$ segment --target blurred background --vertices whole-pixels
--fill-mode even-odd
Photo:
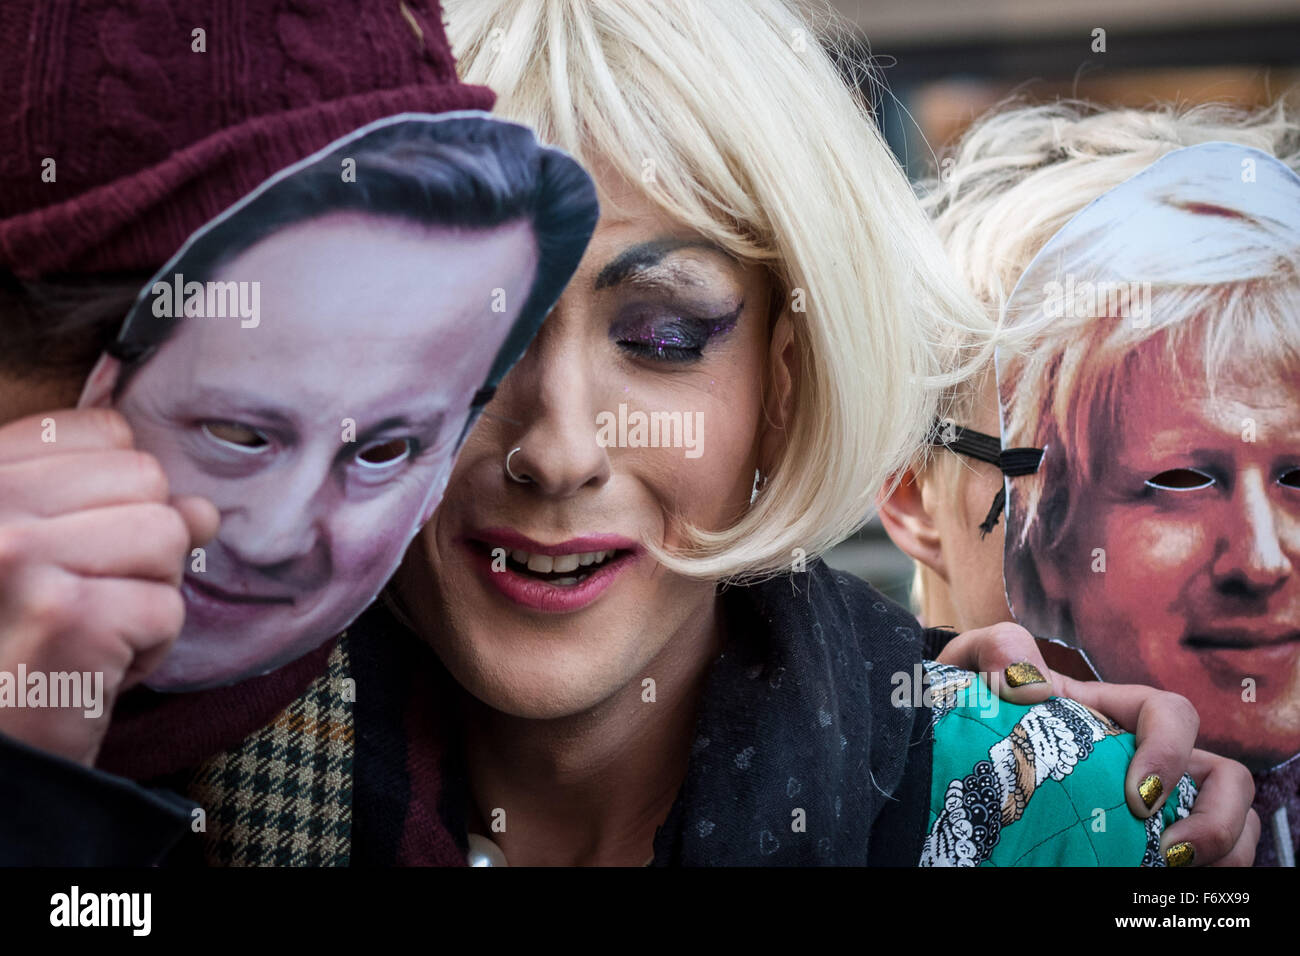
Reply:
[[[823,0],[820,6],[809,4],[815,15],[833,8],[851,29],[848,38],[837,33],[853,63],[870,56],[888,89],[863,89],[893,150],[913,181],[935,175],[935,157],[978,116],[1011,96],[1033,103],[1076,97],[1103,105],[1141,107],[1160,102],[1228,102],[1243,106],[1264,106],[1300,85],[1300,0],[878,0]],[[827,556],[828,562],[864,578],[906,605],[912,562],[894,548],[876,520]]]

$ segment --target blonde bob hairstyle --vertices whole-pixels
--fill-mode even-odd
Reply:
[[[858,528],[871,515],[877,490],[916,455],[938,410],[942,391],[991,357],[992,323],[951,274],[904,174],[809,21],[783,0],[444,0],[447,28],[463,79],[497,92],[496,113],[534,128],[543,142],[563,148],[590,169],[612,169],[667,215],[731,252],[740,262],[768,268],[791,322],[798,356],[791,413],[776,460],[761,463],[768,484],[744,516],[726,529],[687,528],[687,549],[655,555],[675,572],[699,578],[752,578],[788,569],[801,553],[813,557]]]
[[[1008,297],[1031,261],[1055,233],[1088,204],[1174,150],[1217,140],[1259,149],[1300,170],[1300,124],[1285,97],[1269,108],[1250,111],[1216,103],[1196,106],[1165,104],[1146,109],[1107,109],[1074,100],[1031,106],[1009,101],[979,119],[945,155],[939,166],[946,173],[921,185],[922,200],[953,268],[993,321],[1001,323],[1001,347],[1027,353],[1034,348],[1034,324],[1008,327],[1003,315]],[[951,387],[943,403],[958,424],[969,424],[983,390],[993,386],[992,365],[982,374],[963,378]],[[970,466],[957,454],[937,455],[926,470],[942,483],[943,501],[956,501]],[[911,597],[918,608],[925,608],[929,594],[928,571],[918,566]],[[1179,315],[1187,315],[1185,308],[1174,306]]]

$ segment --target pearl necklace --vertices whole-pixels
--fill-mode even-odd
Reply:
[[[505,867],[509,865],[503,852],[498,845],[487,837],[473,833],[468,833],[468,847],[467,862],[470,867]],[[643,866],[650,866],[654,860],[653,853]]]

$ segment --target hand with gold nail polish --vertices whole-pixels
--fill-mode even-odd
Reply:
[[[1141,820],[1158,813],[1184,774],[1190,773],[1199,786],[1202,781],[1191,768],[1190,760],[1199,727],[1199,716],[1189,701],[1182,696],[1140,685],[1125,685],[1057,677],[1058,693],[1076,700],[1106,715],[1137,738],[1137,747],[1126,776],[1125,795],[1129,810]],[[1218,820],[1225,828],[1234,824],[1239,833],[1243,820],[1224,817]]]
[[[1170,866],[1250,866],[1253,862],[1261,828],[1258,815],[1250,808],[1255,792],[1254,782],[1248,770],[1239,762],[1202,750],[1192,750],[1188,771],[1198,783],[1199,793],[1189,816],[1168,826],[1162,835],[1161,851]]]
[[[1040,653],[1037,643],[1028,631],[1014,623],[1003,622],[987,627],[967,631],[948,641],[938,658],[939,662],[982,674],[994,692],[1001,698],[1011,703],[1026,705],[1040,703],[1054,694],[1053,674]]]
[[[1192,704],[1183,696],[1140,685],[1113,684],[1097,681],[1079,681],[1054,674],[1059,694],[1086,704],[1135,734],[1138,745],[1127,772],[1125,790],[1129,809],[1141,820],[1160,812],[1184,774],[1190,774],[1200,791],[1188,817],[1169,826],[1162,835],[1161,849],[1170,865],[1208,865],[1249,866],[1253,861],[1260,830],[1258,816],[1249,808],[1254,796],[1254,782],[1246,768],[1236,761],[1194,748],[1200,720]],[[1185,841],[1190,847],[1177,850],[1170,859],[1170,849]]]
[[[1184,774],[1191,774],[1201,791],[1189,817],[1169,827],[1162,839],[1162,852],[1182,841],[1192,844],[1192,859],[1181,849],[1175,857],[1185,865],[1251,865],[1260,823],[1249,807],[1255,789],[1247,769],[1237,762],[1194,748],[1200,718],[1187,698],[1150,687],[1078,680],[1048,667],[1033,636],[1021,626],[1006,622],[967,631],[951,639],[938,657],[939,662],[982,673],[1000,698],[1018,704],[1038,703],[1053,695],[1075,699],[1135,734],[1138,744],[1126,775],[1124,797],[1131,812],[1141,820],[1158,813]]]

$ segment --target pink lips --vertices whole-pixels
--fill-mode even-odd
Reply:
[[[615,535],[586,535],[555,544],[544,544],[511,529],[493,528],[477,531],[465,537],[463,542],[473,564],[487,583],[513,602],[534,611],[558,614],[575,612],[590,605],[639,559],[641,548],[635,540]],[[543,555],[559,555],[608,550],[625,552],[609,560],[576,585],[562,586],[521,574],[508,567],[504,570],[494,570],[491,550],[497,547]]]

